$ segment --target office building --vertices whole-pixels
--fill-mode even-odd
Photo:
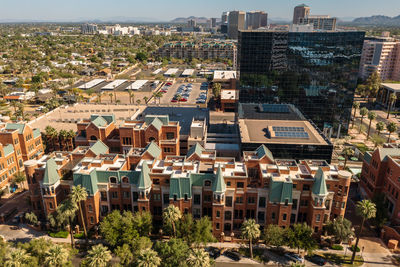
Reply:
[[[217,18],[211,18],[211,27],[214,28],[217,26]]]
[[[285,228],[296,223],[304,222],[310,225],[317,234],[322,233],[323,226],[335,218],[344,216],[351,177],[350,173],[322,160],[304,160],[278,159],[263,145],[252,151],[243,152],[242,160],[238,161],[233,158],[216,156],[216,151],[206,149],[197,143],[183,156],[170,156],[162,157],[160,147],[153,141],[144,148],[134,148],[124,155],[110,154],[108,147],[99,140],[90,146],[77,147],[73,152],[58,152],[27,162],[25,166],[29,188],[29,196],[33,211],[40,219],[44,219],[56,210],[59,204],[70,195],[72,186],[83,186],[88,193],[87,199],[82,203],[83,217],[88,229],[95,227],[106,215],[115,210],[122,211],[149,211],[153,216],[154,227],[159,228],[162,224],[162,211],[171,204],[179,208],[184,214],[191,213],[196,220],[206,215],[211,219],[214,237],[222,238],[222,233],[229,238],[233,232],[236,236],[240,235],[243,220],[253,218],[263,228],[269,224],[275,224]]]
[[[230,13],[229,11],[228,22],[228,38],[233,39],[238,39],[238,34],[239,30],[244,30],[245,28],[245,15],[246,13],[242,11],[231,11]]]
[[[259,29],[260,28],[264,28],[268,26],[268,22],[267,24],[268,19],[268,15],[266,12],[260,11],[252,11],[246,13],[246,29],[251,30]]]
[[[197,24],[196,20],[192,19],[188,21],[188,25],[189,29],[191,26],[193,28],[197,26]]]
[[[228,21],[229,12],[223,12],[221,18],[221,24],[225,24],[229,22]]]
[[[300,19],[300,18],[304,18],[310,15],[310,7],[304,4],[303,4],[296,6],[294,9],[293,19],[292,23],[294,24],[298,24]]]
[[[336,29],[336,19],[335,17],[331,18],[330,16],[326,15],[310,15],[308,16],[303,18],[299,18],[298,23],[298,24],[303,25],[312,25],[314,30],[333,31],[337,30]]]
[[[240,82],[240,102],[255,103],[287,103],[294,104],[305,116],[313,121],[321,130],[333,128],[334,136],[340,130],[347,133],[355,89],[357,85],[357,77],[365,32],[297,32],[275,31],[241,31],[239,34],[237,68],[239,72]]]
[[[98,33],[98,28],[96,24],[90,24],[86,23],[81,26],[81,33],[84,34],[94,34]]]
[[[361,79],[366,79],[373,73],[377,71],[383,81],[387,80],[400,81],[400,41],[396,39],[388,37],[367,37],[364,42],[361,60],[360,65],[359,75]]]

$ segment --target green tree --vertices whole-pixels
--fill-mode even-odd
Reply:
[[[109,93],[110,101],[110,103],[113,103],[113,93]]]
[[[221,91],[221,84],[219,83],[214,83],[212,89],[213,94],[216,99],[218,99],[220,95]]]
[[[299,223],[293,225],[293,229],[289,229],[287,233],[287,244],[292,248],[297,248],[299,254],[300,249],[303,249],[307,251],[311,251],[316,248],[316,243],[312,236],[312,230],[310,226],[309,226],[305,223],[301,224]]]
[[[182,218],[182,214],[178,207],[175,206],[171,204],[166,208],[164,209],[163,216],[164,224],[171,225],[171,226],[173,230],[173,236],[176,236],[176,223]]]
[[[13,177],[12,181],[15,183],[20,185],[22,189],[25,189],[24,184],[25,180],[26,182],[26,177],[24,173],[20,171],[16,172],[13,176]]]
[[[190,253],[188,258],[187,259],[187,265],[193,267],[209,267],[211,266],[211,262],[209,256],[209,254],[203,249],[193,249]]]
[[[387,206],[385,202],[385,194],[383,193],[377,193],[373,196],[372,201],[376,207],[376,215],[372,220],[373,224],[379,229],[380,229],[387,223],[389,219]]]
[[[147,104],[148,102],[148,97],[146,95],[144,98],[143,96],[144,103]]]
[[[366,82],[366,86],[368,94],[368,100],[370,103],[370,99],[376,96],[380,88],[381,82],[382,82],[380,77],[377,71],[374,71],[367,80]]]
[[[131,89],[128,89],[129,101],[130,104],[132,104],[132,98],[134,94],[133,93]]]
[[[61,245],[55,244],[46,252],[45,260],[44,262],[46,266],[53,267],[60,267],[64,266],[68,263],[69,259],[69,251],[66,249]]]
[[[383,131],[385,127],[385,126],[384,122],[377,122],[376,125],[376,130],[378,135],[380,135],[381,131]]]
[[[79,185],[77,186],[73,186],[72,189],[71,194],[71,198],[72,202],[76,204],[78,206],[79,214],[80,212],[80,217],[82,224],[86,241],[88,241],[88,237],[87,235],[85,219],[84,219],[82,207],[82,201],[86,201],[88,195],[86,189]]]
[[[397,127],[396,123],[392,122],[388,123],[386,126],[387,130],[389,133],[387,141],[388,143],[390,142],[390,138],[391,134],[397,131]]]
[[[158,254],[162,261],[164,267],[169,267],[184,266],[189,253],[189,248],[187,244],[181,239],[172,238],[168,242],[164,242],[158,241],[155,245],[154,249],[158,252]]]
[[[348,159],[354,155],[354,151],[352,147],[345,147],[342,151],[342,153],[345,159],[344,166],[343,168],[346,168],[347,163]]]
[[[353,102],[353,107],[354,111],[352,124],[352,128],[353,128],[356,118],[356,113],[358,108],[359,110],[360,104],[359,102]]]
[[[133,217],[133,224],[135,225],[136,229],[140,236],[147,236],[151,233],[153,225],[152,222],[152,216],[150,212],[146,211],[142,211],[140,212],[136,212],[134,216]]]
[[[210,217],[205,216],[200,219],[201,220],[196,220],[194,225],[193,236],[193,242],[197,244],[203,243],[205,246],[208,242],[212,242],[216,240],[212,234],[212,224],[209,218]]]
[[[277,225],[271,224],[269,224],[265,229],[263,239],[264,239],[266,244],[272,246],[279,247],[285,244],[285,240],[286,230]]]
[[[397,97],[395,93],[391,93],[393,94],[390,94],[388,105],[387,115],[387,119],[389,119],[389,117],[392,107],[396,101],[397,99]]]
[[[119,257],[120,261],[120,265],[125,266],[129,266],[133,263],[134,257],[134,256],[130,247],[128,244],[123,244],[122,246],[118,246],[114,252]]]
[[[75,218],[78,207],[76,203],[69,198],[65,200],[57,207],[57,211],[60,216],[62,216],[63,219],[67,221],[68,225],[71,242],[71,246],[73,249],[74,245],[73,222]]]
[[[329,222],[327,226],[328,233],[335,236],[336,242],[340,243],[345,242],[351,237],[355,235],[352,229],[352,225],[350,221],[344,218],[340,217],[339,217]]]
[[[358,246],[359,241],[361,234],[362,236],[362,231],[364,226],[365,220],[368,220],[376,217],[376,205],[372,202],[369,200],[361,200],[363,201],[358,201],[356,205],[356,214],[361,217],[362,217],[362,220],[358,235],[357,236],[356,242],[354,247],[357,248]],[[351,263],[352,264],[353,264],[357,250],[355,249],[354,249],[352,254]]]
[[[91,267],[106,267],[112,258],[111,252],[105,247],[101,244],[93,246],[90,250],[89,250],[87,255],[84,260],[86,266]]]
[[[20,243],[19,242],[18,247],[22,249],[31,255],[33,259],[34,258],[38,260],[37,265],[44,265],[44,262],[46,257],[46,253],[54,244],[49,240],[47,240],[43,238],[36,238],[38,239],[33,239],[26,243]]]
[[[160,258],[155,251],[150,249],[145,249],[147,250],[140,251],[136,261],[138,267],[156,267],[161,265],[161,260]]]
[[[4,267],[20,267],[28,265],[31,260],[31,258],[30,254],[25,251],[24,249],[20,248],[13,248],[7,253],[5,262],[4,263]]]
[[[377,114],[375,112],[371,111],[369,112],[368,113],[369,125],[368,127],[367,140],[369,139],[371,126],[373,119],[374,121],[377,117]]]
[[[246,220],[243,222],[241,230],[243,238],[248,239],[249,243],[250,257],[253,258],[253,250],[252,245],[253,247],[253,241],[259,238],[261,233],[259,227],[261,226],[253,219],[248,219],[250,220]]]
[[[25,215],[25,219],[33,225],[37,225],[38,223],[38,219],[34,212],[29,212],[31,213],[26,213]]]
[[[371,140],[374,144],[374,146],[375,148],[384,144],[385,142],[385,138],[384,138],[377,134],[373,134],[375,135],[372,135]]]
[[[368,109],[364,107],[360,109],[360,114],[361,118],[360,123],[359,133],[361,133],[362,127],[362,123],[364,118],[368,113]]]
[[[136,60],[142,61],[143,63],[143,61],[147,61],[148,57],[148,55],[144,52],[138,52],[136,55]]]

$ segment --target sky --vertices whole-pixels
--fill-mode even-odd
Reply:
[[[400,15],[400,0],[305,0],[301,1],[295,0],[0,0],[0,21],[10,20],[19,21],[35,20],[46,21],[68,21],[102,19],[119,17],[138,18],[150,18],[159,21],[168,21],[177,17],[199,16],[210,17],[220,17],[223,11],[236,10],[250,11],[253,10],[262,10],[267,12],[270,18],[292,18],[293,7],[299,4],[304,3],[311,7],[311,14],[327,14],[341,18],[346,17],[356,17],[376,15],[380,15],[395,16]]]

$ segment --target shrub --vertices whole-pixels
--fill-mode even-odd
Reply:
[[[68,237],[68,231],[60,231],[58,232],[51,232],[47,233],[50,234],[48,235],[54,238],[64,238]]]
[[[352,245],[350,249],[352,251],[354,251],[355,245]],[[360,249],[357,245],[356,252],[360,252]]]
[[[80,233],[78,233],[74,234],[74,238],[79,239],[84,239],[84,233],[82,232]]]
[[[331,248],[334,250],[343,250],[343,246],[338,244],[334,244],[334,246],[333,244]]]

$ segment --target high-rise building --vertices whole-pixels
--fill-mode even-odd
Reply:
[[[310,7],[304,4],[303,4],[296,6],[294,9],[293,20],[293,24],[298,24],[300,18],[304,18],[308,16],[309,16],[310,12]]]
[[[245,28],[245,15],[246,13],[242,11],[231,11],[230,13],[229,11],[228,24],[228,37],[231,39],[237,39],[238,37],[238,31],[240,30],[244,30]]]
[[[197,23],[196,20],[192,19],[188,21],[188,27],[196,27]]]
[[[400,41],[393,38],[387,37],[368,37],[364,42],[360,66],[359,75],[361,79],[367,79],[372,73],[376,71],[380,76],[382,80],[391,80],[400,81]]]
[[[92,24],[86,23],[81,26],[81,33],[84,34],[96,34],[98,32],[98,28],[96,24]]]
[[[336,19],[335,17],[331,17],[327,15],[311,15],[304,17],[300,17],[297,24],[304,25],[312,25],[314,29],[314,30],[335,31],[336,29]]]
[[[214,28],[217,26],[217,18],[211,18],[211,27]]]
[[[228,20],[229,12],[223,12],[221,16],[221,24],[228,23]]]
[[[237,62],[240,80],[240,102],[266,103],[290,103],[296,106],[322,130],[326,128],[333,128],[334,134],[340,128],[343,132],[347,132],[355,89],[357,85],[358,72],[365,32],[297,32],[275,31],[240,31],[239,34]]]
[[[266,12],[260,11],[252,11],[246,13],[246,29],[252,30],[257,29],[263,27],[267,27],[267,18],[268,14]]]

